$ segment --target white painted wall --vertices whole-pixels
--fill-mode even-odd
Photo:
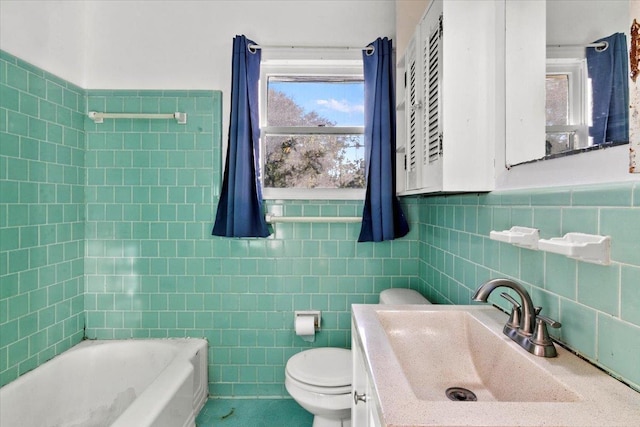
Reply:
[[[546,16],[547,44],[581,44],[588,43],[617,32],[628,32],[629,0],[603,0],[597,1],[554,0],[547,1]]]
[[[85,2],[78,1],[45,0],[41,1],[0,0],[0,48],[26,61],[80,86],[84,87],[85,68],[84,64],[85,52]]]
[[[230,84],[232,38],[237,34],[244,34],[263,45],[336,45],[363,46],[379,36],[393,37],[395,32],[394,0],[361,1],[351,0],[246,1],[242,0],[134,0],[124,1],[102,0],[46,0],[42,1],[2,0],[0,4],[0,48],[83,87],[93,89],[217,89],[226,92]]]
[[[316,0],[294,1],[181,1],[172,0],[153,1],[92,1],[87,4],[87,87],[94,89],[102,88],[171,89],[221,89],[226,93],[230,87],[232,38],[241,33],[263,45],[279,45],[364,46],[379,36],[393,37],[395,30],[394,0],[372,1],[326,1]]]
[[[430,3],[430,0],[396,0],[396,28],[395,43],[398,59],[406,50],[411,39],[415,33],[416,27]]]

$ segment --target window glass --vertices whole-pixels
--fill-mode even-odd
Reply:
[[[276,188],[365,188],[364,171],[364,143],[362,135],[294,135],[266,135],[265,150],[264,186]]]
[[[546,126],[561,125],[565,125],[569,124],[569,76],[565,74],[558,74],[554,75],[547,75],[546,80]]]
[[[261,139],[262,153],[262,175],[265,198],[274,193],[269,190],[292,189],[297,195],[305,194],[310,198],[315,198],[313,190],[336,190],[319,198],[340,198],[339,191],[365,188],[364,140],[364,87],[362,74],[329,75],[326,71],[321,76],[310,73],[288,74],[267,74],[263,80],[267,86],[263,93],[263,122]],[[283,196],[276,191],[277,197]]]
[[[569,151],[574,149],[575,131],[557,127],[569,124],[570,99],[569,94],[569,76],[566,74],[551,74],[546,76],[546,124],[547,128],[546,139],[546,155],[551,155]]]
[[[364,120],[364,89],[362,80],[356,80],[345,77],[323,78],[307,76],[289,77],[272,77],[268,78],[267,121],[267,126],[363,126]]]

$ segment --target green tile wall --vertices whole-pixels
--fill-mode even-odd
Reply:
[[[270,239],[226,239],[211,236],[221,176],[221,92],[202,91],[89,91],[88,110],[105,111],[149,112],[186,111],[189,119],[185,126],[169,121],[107,120],[102,125],[87,121],[86,248],[86,293],[87,337],[96,338],[207,336],[210,344],[210,392],[216,396],[287,396],[284,386],[284,364],[291,355],[305,348],[330,345],[344,347],[350,346],[350,303],[377,302],[378,291],[393,286],[418,286],[418,234],[388,244],[355,244],[360,226],[353,224],[276,224]],[[360,216],[362,202],[273,202],[267,208],[293,216]],[[314,344],[306,343],[293,333],[294,310],[322,309],[323,325]],[[417,205],[410,201],[409,216],[417,217]]]
[[[640,385],[640,210],[638,198],[640,182],[562,188],[429,197],[420,199],[420,271],[427,297],[438,303],[469,304],[473,293],[479,284],[490,278],[509,277],[522,282],[531,293],[535,304],[544,307],[542,312],[562,322],[561,330],[551,332],[569,347],[638,389]],[[580,232],[611,236],[611,266],[605,266],[577,261],[560,255],[520,248],[488,239],[490,230],[506,230],[514,225],[540,228],[541,238],[559,237],[568,232]],[[502,305],[500,298],[492,297],[491,302]]]
[[[84,323],[83,291],[84,221],[84,143],[83,116],[86,98],[83,90],[49,73],[31,65],[5,52],[0,50],[0,387],[82,340]]]

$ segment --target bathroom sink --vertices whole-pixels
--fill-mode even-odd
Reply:
[[[417,398],[430,401],[447,400],[467,400],[475,398],[480,401],[530,402],[579,401],[580,395],[569,389],[531,361],[529,355],[494,333],[467,311],[443,311],[378,311],[377,315],[405,376]]]
[[[494,307],[486,305],[458,306],[432,305],[374,305],[356,304],[352,307],[354,344],[360,348],[372,385],[372,394],[382,425],[397,427],[414,426],[569,426],[579,427],[611,425],[635,427],[640,416],[640,394],[558,345],[556,358],[535,357],[505,335],[502,330],[508,316]]]

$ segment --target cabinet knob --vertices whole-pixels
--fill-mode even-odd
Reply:
[[[354,404],[357,405],[359,401],[360,402],[366,402],[367,400],[367,395],[364,393],[359,395],[356,389],[353,394]]]

